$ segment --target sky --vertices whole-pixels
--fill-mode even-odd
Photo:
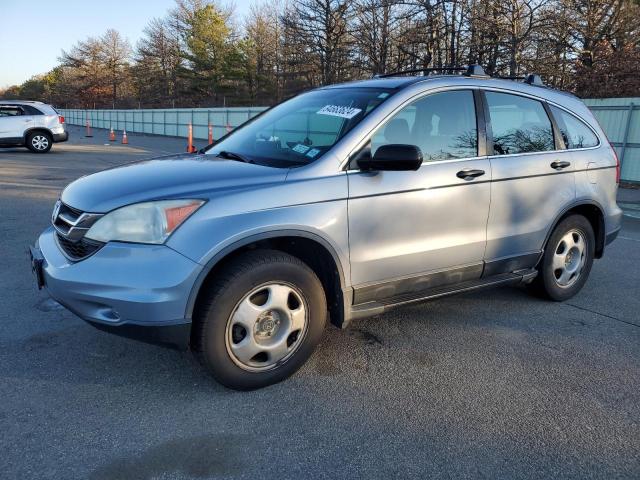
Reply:
[[[62,49],[68,50],[79,40],[92,36],[99,36],[111,27],[117,30],[134,46],[140,37],[145,26],[152,18],[164,16],[175,4],[174,0],[0,0],[0,21],[2,25],[0,29],[0,89],[15,84],[20,84],[34,75],[44,73],[56,66]],[[234,0],[236,17],[242,17],[249,9],[251,0]]]

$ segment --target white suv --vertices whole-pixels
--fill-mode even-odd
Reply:
[[[24,146],[36,153],[45,153],[50,150],[54,142],[65,142],[68,138],[68,133],[65,129],[64,118],[50,105],[35,101],[13,100],[0,100],[0,147]]]

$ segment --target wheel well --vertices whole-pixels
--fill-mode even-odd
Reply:
[[[42,127],[35,127],[30,129],[29,129],[24,132],[24,141],[26,142],[27,137],[32,133],[36,132],[40,132],[48,134],[53,139],[53,135],[51,131],[46,128]]]
[[[604,217],[602,211],[598,206],[591,204],[582,204],[571,208],[559,219],[557,223],[568,216],[574,214],[578,214],[584,216],[590,223],[593,228],[596,242],[595,249],[595,258],[601,258],[604,252],[605,240],[605,234]]]
[[[322,284],[325,291],[330,322],[341,328],[344,320],[344,310],[343,295],[341,286],[342,280],[340,268],[331,252],[322,244],[312,239],[296,236],[285,236],[259,240],[240,247],[228,253],[213,266],[199,287],[194,306],[196,312],[199,303],[201,294],[205,289],[207,282],[214,278],[228,264],[248,251],[259,249],[267,249],[283,251],[298,258],[310,267],[318,277]]]

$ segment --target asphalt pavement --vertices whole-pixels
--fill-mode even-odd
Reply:
[[[94,138],[83,138],[81,128],[71,128],[71,142],[55,145],[49,154],[39,156],[24,149],[0,149],[0,331],[0,478],[15,479],[355,478],[514,479],[569,478],[640,479],[640,214],[640,190],[620,190],[620,201],[626,212],[622,233],[595,265],[583,291],[567,303],[552,303],[529,296],[523,288],[493,289],[400,308],[378,317],[354,322],[346,331],[328,327],[323,341],[310,361],[290,380],[255,392],[232,392],[215,383],[189,355],[99,332],[36,290],[24,250],[49,223],[52,206],[64,185],[81,175],[159,154],[185,151],[185,140],[129,135],[129,145],[108,144],[105,130],[94,130]]]

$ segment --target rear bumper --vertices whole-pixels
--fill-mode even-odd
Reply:
[[[61,133],[55,133],[52,135],[54,144],[55,143],[64,142],[68,140],[69,136],[69,132],[65,131]]]
[[[51,226],[40,235],[32,257],[41,258],[42,283],[50,296],[71,311],[97,328],[131,338],[183,349],[188,348],[191,320],[185,316],[189,295],[202,266],[164,245],[144,245],[113,242],[108,243],[93,255],[79,262],[71,262],[64,256],[55,240],[55,232]]]
[[[607,234],[605,238],[605,245],[608,245],[614,241],[617,237],[620,232],[621,228],[619,226],[617,229]]]

